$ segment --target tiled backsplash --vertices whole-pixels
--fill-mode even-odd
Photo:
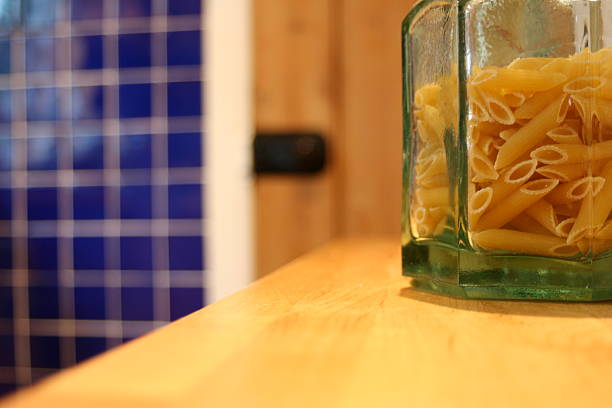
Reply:
[[[202,307],[204,300],[204,234],[202,128],[202,0],[21,0],[0,1],[0,393],[31,382],[137,336]]]

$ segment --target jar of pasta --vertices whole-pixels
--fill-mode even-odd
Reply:
[[[422,0],[413,7],[403,24],[404,94],[404,202],[402,218],[403,269],[417,288],[465,297],[480,298],[537,299],[584,301],[612,299],[612,0]]]

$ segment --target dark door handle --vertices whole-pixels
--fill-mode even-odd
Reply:
[[[256,174],[312,174],[322,172],[326,166],[327,152],[325,140],[320,134],[304,132],[290,132],[282,133],[259,133],[255,136],[254,145],[254,165]]]

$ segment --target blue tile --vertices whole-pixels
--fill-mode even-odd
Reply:
[[[0,39],[0,74],[7,74],[11,72],[11,42],[7,39]]]
[[[12,118],[11,113],[12,115],[12,104],[11,91],[7,90],[0,90],[0,123],[6,123],[11,122]]]
[[[203,306],[203,288],[171,288],[170,291],[171,319],[175,320],[201,309]]]
[[[201,133],[176,133],[168,135],[168,167],[198,167],[202,165],[202,160]]]
[[[150,16],[152,9],[151,0],[120,0],[120,6],[119,13],[120,17],[129,18]]]
[[[101,287],[76,287],[74,290],[75,319],[98,320],[104,320],[106,317],[106,303],[105,288]]]
[[[137,288],[125,287],[121,289],[122,305],[122,319],[131,321],[138,320],[145,320],[143,321],[153,320],[154,316],[153,311],[153,288]]]
[[[28,265],[30,269],[47,270],[57,270],[58,264],[58,245],[57,238],[28,238]]]
[[[151,116],[151,84],[130,84],[128,85],[120,85],[119,91],[120,103],[120,118],[126,118],[147,117]]]
[[[4,335],[0,335],[0,366],[3,367],[15,366],[15,360],[14,356],[15,352],[14,347],[14,340],[13,336]]]
[[[107,350],[106,343],[106,339],[102,337],[77,337],[75,340],[75,348],[76,358],[77,362],[81,362],[97,355]]]
[[[26,40],[26,72],[36,72],[53,71],[55,68],[55,40],[51,38],[30,38]]]
[[[72,43],[72,65],[73,69],[88,70],[93,70],[102,69],[104,65],[103,36],[96,35],[98,36],[88,36],[74,37],[71,39]]]
[[[202,114],[201,91],[201,82],[177,82],[175,83],[169,83],[167,91],[168,91],[168,116],[174,117],[179,116],[199,116]]]
[[[0,287],[0,318],[9,319],[13,319],[13,304],[12,287]],[[1,353],[0,351],[0,361],[1,359]],[[4,365],[0,363],[0,366]],[[0,350],[2,350],[1,346]]]
[[[202,202],[201,185],[197,184],[193,185],[172,185],[168,187],[168,207],[169,211],[168,215],[170,219],[194,219],[201,218],[202,214]]]
[[[57,4],[61,0],[23,0],[24,19],[26,27],[30,30],[34,30],[38,31],[42,30],[51,32],[54,24],[59,17]]]
[[[104,238],[98,237],[77,237],[73,239],[73,262],[75,270],[104,270],[105,266],[105,245]]]
[[[152,154],[151,145],[152,147],[151,135],[146,134],[142,135],[127,135],[121,136],[120,147],[120,160],[121,168],[126,169],[151,168]]]
[[[33,121],[53,121],[58,119],[58,107],[60,103],[57,92],[55,88],[36,88],[27,90],[27,119]]]
[[[122,68],[145,67],[151,66],[151,34],[145,33],[139,34],[121,34],[118,39],[119,49],[119,67]]]
[[[37,368],[50,368],[54,369],[61,368],[60,359],[60,338],[53,336],[32,336],[30,340],[31,366]]]
[[[201,31],[181,31],[179,32],[169,32],[167,35],[167,62],[168,66],[198,65],[201,63]]]
[[[2,138],[0,141],[0,171],[7,171],[11,170],[13,153],[12,148],[12,142],[10,139],[6,139]]]
[[[104,116],[104,87],[100,86],[91,86],[87,87],[76,87],[72,88],[72,120],[91,120],[102,119]]]
[[[0,220],[8,220],[12,219],[12,190],[7,188],[0,188]]]
[[[101,19],[104,14],[104,0],[88,0],[84,1],[80,0],[72,0],[71,16],[73,20],[96,19]]]
[[[152,251],[152,237],[121,237],[120,242],[121,269],[128,270],[152,270],[152,260],[153,256]]]
[[[56,319],[60,317],[59,312],[59,292],[58,287],[34,287],[30,286],[28,290],[29,306],[29,315],[31,319]]]
[[[199,14],[201,11],[201,0],[168,0],[168,15],[176,15]]]
[[[27,206],[28,208],[28,219],[33,220],[54,220],[58,219],[58,190],[55,188],[32,188],[28,190]]]
[[[73,190],[73,204],[74,212],[73,216],[75,220],[98,219],[105,219],[104,200],[105,191],[104,187],[98,186],[93,186],[91,187],[75,187]]]
[[[152,190],[151,186],[122,186],[120,190],[121,198],[121,218],[126,219],[148,219],[152,218]]]
[[[73,166],[75,170],[94,169],[104,169],[104,140],[102,136],[83,136],[81,137],[73,137]]]
[[[0,237],[0,269],[10,269],[13,267],[12,262],[12,239],[9,237]]]
[[[39,138],[30,138],[27,143],[28,149],[27,153],[28,157],[28,170],[57,170],[58,166],[58,152],[57,139],[53,137],[43,137]]]
[[[169,262],[170,270],[201,270],[204,268],[203,255],[203,242],[201,237],[169,237]]]

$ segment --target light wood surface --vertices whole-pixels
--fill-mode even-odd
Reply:
[[[580,304],[462,300],[418,292],[410,288],[409,280],[400,276],[399,244],[395,239],[341,241],[334,243],[285,267],[244,290],[156,332],[52,378],[0,405],[4,408],[44,407],[417,407],[609,407],[612,396],[612,303]]]

